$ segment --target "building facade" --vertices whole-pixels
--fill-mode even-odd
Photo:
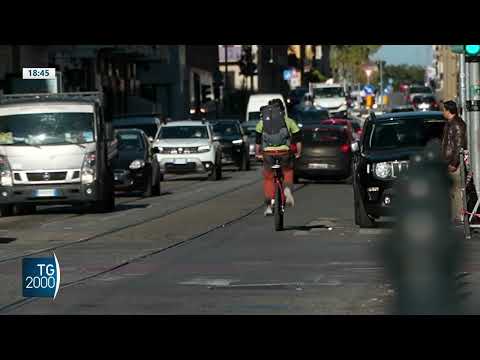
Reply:
[[[447,100],[448,99],[458,99],[459,79],[459,55],[452,52],[449,45],[433,45],[433,62],[432,66],[436,77],[435,81],[436,85],[437,96],[441,99]]]

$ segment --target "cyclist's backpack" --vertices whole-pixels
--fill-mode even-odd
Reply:
[[[290,145],[290,136],[285,120],[285,113],[278,107],[269,105],[262,107],[261,112],[263,124],[263,128],[262,143],[263,148],[270,147],[275,147],[283,145]]]

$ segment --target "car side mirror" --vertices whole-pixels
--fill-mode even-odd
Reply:
[[[214,141],[220,141],[221,140],[221,136],[219,135],[214,135],[213,140]]]
[[[153,147],[152,150],[153,154],[159,154],[160,152],[158,148],[159,147]]]
[[[153,137],[148,137],[149,142],[153,142],[154,138],[153,140]]]
[[[358,141],[354,141],[353,143],[352,141],[351,148],[352,152],[355,153],[359,151],[359,143]]]

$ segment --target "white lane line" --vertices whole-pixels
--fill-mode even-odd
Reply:
[[[187,281],[181,282],[178,284],[185,285],[194,285],[213,286],[229,286],[232,282],[236,282],[239,280],[231,279],[211,279],[199,278],[195,278]]]

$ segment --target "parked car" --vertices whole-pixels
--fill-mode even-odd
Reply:
[[[419,112],[391,113],[377,117],[373,116],[368,117],[364,126],[364,135],[360,142],[352,143],[352,150],[354,154],[353,177],[354,204],[355,214],[355,224],[366,228],[375,226],[375,220],[383,216],[390,216],[396,201],[396,195],[393,186],[397,178],[405,174],[408,169],[411,157],[423,150],[427,143],[433,140],[440,141],[445,123],[442,112],[428,112]]]
[[[347,179],[351,174],[351,159],[352,161],[351,147],[352,139],[351,134],[345,126],[331,125],[305,125],[302,130],[303,144],[301,157],[295,161],[294,180],[296,183],[301,178],[315,179],[326,178]]]
[[[435,96],[431,95],[417,95],[413,97],[412,104],[414,109],[420,111],[439,111],[440,109],[439,105],[435,98]]]
[[[214,135],[221,145],[222,151],[222,164],[235,164],[240,170],[245,171],[250,169],[249,141],[242,128],[238,120],[216,120],[218,121],[212,122]]]
[[[152,114],[147,114],[145,115],[128,115],[116,117],[113,118],[113,127],[116,129],[126,129],[130,128],[141,129],[147,136],[151,144],[156,137],[158,133],[161,123],[159,116]]]
[[[189,173],[208,174],[210,180],[220,180],[222,175],[222,162],[221,145],[214,137],[213,129],[210,123],[202,121],[174,121],[162,126],[154,143],[154,151],[162,173]]]
[[[114,177],[114,186],[115,190],[128,192],[135,191],[142,191],[145,197],[160,195],[161,189],[161,174],[159,166],[153,155],[151,145],[146,134],[141,129],[120,129],[116,131],[117,145],[117,156],[113,159]]]

